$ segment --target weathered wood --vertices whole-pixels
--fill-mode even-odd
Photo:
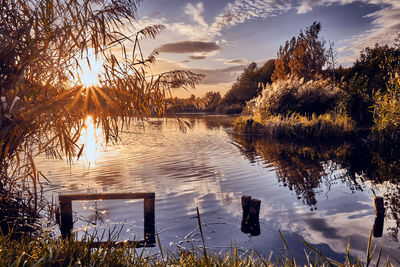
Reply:
[[[144,236],[145,240],[149,243],[155,243],[155,199],[153,198],[145,198],[144,201]]]
[[[251,196],[247,196],[245,195],[241,197],[241,201],[243,213],[243,217],[246,218],[247,218],[249,214],[250,206]]]
[[[379,215],[375,217],[375,219],[373,227],[373,236],[376,237],[382,237],[383,233],[384,223],[384,217],[383,215]]]
[[[71,232],[73,228],[72,206],[72,201],[69,199],[59,199],[61,222],[60,228],[61,232],[63,238],[68,238],[71,236]]]
[[[155,193],[96,193],[92,194],[64,194],[59,196],[59,199],[72,200],[106,200],[127,199],[148,199],[155,198]]]
[[[72,201],[87,200],[105,200],[128,199],[144,199],[144,234],[145,240],[139,241],[128,241],[131,242],[135,242],[136,247],[150,246],[155,243],[155,193],[97,193],[93,194],[64,194],[59,196],[59,201],[61,216],[61,220],[60,227],[63,238],[70,237],[73,228],[72,207]],[[93,246],[101,246],[110,242],[93,242]],[[121,242],[112,242],[116,244],[121,244]]]
[[[384,215],[385,211],[384,204],[384,198],[380,196],[374,196],[374,204],[375,212],[376,216],[380,216]]]
[[[261,203],[261,200],[257,199],[251,199],[250,203],[250,207],[249,214],[250,218],[257,218],[258,220],[259,216]]]
[[[76,242],[77,244],[82,243],[89,244],[91,248],[92,247],[94,248],[105,247],[111,247],[118,248],[122,247],[127,246],[134,248],[153,247],[155,246],[155,241],[154,243],[150,243],[144,240],[140,240],[142,241],[117,241],[111,242],[107,241],[103,242],[104,241],[83,242]]]
[[[257,199],[252,199],[251,196],[242,196],[241,200],[243,212],[243,215],[241,225],[241,231],[244,233],[249,234],[252,236],[256,236],[260,235],[259,215],[261,203],[261,200]]]

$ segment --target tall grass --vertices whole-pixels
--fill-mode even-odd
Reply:
[[[236,120],[234,124],[234,128],[238,133],[247,134],[260,134],[278,138],[293,138],[297,139],[312,138],[327,139],[351,137],[354,133],[355,129],[354,122],[346,115],[327,114],[317,115],[313,114],[311,117],[303,116],[297,113],[293,113],[288,115],[271,115],[262,120],[261,121],[257,115],[252,118],[245,117],[241,117]]]
[[[314,113],[318,115],[323,114],[331,110],[336,106],[340,91],[329,79],[322,79],[312,80],[305,82],[303,78],[299,78],[295,76],[292,76],[283,80],[278,80],[263,87],[261,95],[249,101],[244,110],[244,114],[253,115],[259,114],[262,120],[271,115],[286,115],[294,112],[303,115],[310,115]]]
[[[0,266],[266,266],[270,267],[279,266],[302,266],[296,264],[296,259],[289,256],[290,244],[287,244],[281,232],[281,237],[287,251],[287,255],[275,255],[271,254],[267,257],[263,256],[254,251],[243,254],[239,253],[237,248],[233,247],[229,253],[210,253],[203,244],[203,249],[195,248],[193,244],[191,249],[183,249],[179,247],[174,250],[163,250],[159,241],[160,253],[156,254],[150,254],[144,249],[136,249],[132,243],[122,243],[119,247],[112,246],[113,242],[106,242],[100,247],[92,246],[96,237],[85,237],[80,241],[72,239],[59,239],[48,236],[32,238],[25,237],[18,240],[11,239],[9,235],[0,235]],[[323,267],[328,266],[368,266],[372,263],[377,267],[381,261],[387,266],[395,266],[390,263],[390,258],[381,259],[382,245],[378,250],[372,246],[372,233],[368,243],[365,261],[351,256],[349,244],[345,252],[346,254],[345,262],[341,263],[333,259],[324,256],[305,241],[303,242],[310,252],[305,252],[306,260],[305,266]],[[397,261],[393,256],[392,260]]]
[[[387,92],[382,94],[383,93],[377,93],[374,98],[375,98],[374,111],[374,125],[372,128],[373,134],[373,138],[381,142],[387,142],[394,143],[400,140],[400,77],[397,76],[390,81],[387,86]]]

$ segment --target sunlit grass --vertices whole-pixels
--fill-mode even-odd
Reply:
[[[385,259],[381,258],[382,248],[372,247],[372,233],[368,245],[365,260],[352,256],[349,245],[344,253],[346,256],[343,262],[328,258],[304,241],[305,248],[309,251],[305,251],[306,265],[298,265],[295,259],[290,256],[290,244],[286,243],[284,236],[279,232],[286,249],[286,255],[275,255],[271,252],[268,256],[263,256],[255,251],[249,251],[243,254],[238,251],[237,247],[232,247],[230,251],[226,253],[209,252],[206,248],[198,248],[193,245],[190,249],[178,248],[170,250],[163,248],[158,238],[160,253],[152,254],[146,249],[136,249],[134,243],[122,243],[117,247],[113,246],[111,242],[106,242],[100,247],[93,247],[95,236],[86,236],[79,242],[73,239],[58,239],[47,236],[32,238],[27,237],[17,240],[13,240],[10,235],[0,235],[0,266],[271,266],[312,266],[316,267],[329,266],[379,266],[379,262],[384,266],[395,266],[390,261],[397,262],[396,258],[389,256]]]
[[[287,115],[271,115],[264,119],[260,119],[258,116],[248,117],[239,117],[235,122],[234,126],[236,131],[243,134],[260,134],[275,137],[304,138],[319,138],[323,139],[349,137],[353,135],[355,130],[355,126],[351,118],[345,115],[341,115],[323,114],[318,116],[314,115],[310,117],[303,116],[295,113]]]

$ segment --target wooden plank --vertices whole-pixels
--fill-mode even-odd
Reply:
[[[73,228],[72,207],[72,201],[87,200],[107,200],[130,199],[144,199],[144,234],[145,240],[141,241],[126,241],[129,242],[134,242],[137,248],[146,246],[149,247],[155,244],[155,192],[150,193],[105,193],[83,194],[67,194],[59,195],[59,200],[61,216],[61,223],[60,228],[63,238],[70,237]],[[107,244],[107,242],[94,242],[92,246],[101,246]],[[112,242],[116,244],[120,244],[123,242]]]
[[[93,194],[64,194],[59,196],[60,201],[61,200],[106,200],[123,199],[154,199],[155,197],[155,193],[95,193]]]
[[[105,242],[100,241],[86,242],[76,241],[74,242],[78,244],[82,243],[86,244],[91,247],[95,248],[104,247],[111,247],[118,248],[126,246],[133,248],[153,247],[155,247],[155,241],[154,243],[150,243],[144,240],[140,240],[142,241],[117,241],[109,242],[105,241]]]

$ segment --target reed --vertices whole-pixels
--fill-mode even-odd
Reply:
[[[204,243],[204,237],[201,226],[200,213],[197,211],[200,234],[203,240],[201,248],[196,248],[192,243],[192,249],[185,249],[178,247],[174,250],[164,250],[158,237],[160,253],[151,255],[144,249],[138,249],[131,243],[123,243],[117,247],[113,246],[113,242],[109,241],[98,247],[93,246],[96,235],[86,235],[79,241],[73,238],[63,239],[40,235],[33,237],[27,236],[17,240],[11,238],[10,234],[0,234],[0,266],[266,266],[270,267],[281,266],[302,266],[296,264],[296,260],[290,256],[290,245],[286,241],[283,234],[279,231],[281,237],[287,251],[286,255],[273,255],[272,251],[267,257],[261,255],[256,251],[250,251],[241,255],[235,245],[228,253],[208,252]],[[322,252],[318,251],[305,241],[302,241],[309,250],[305,255],[307,260],[305,266],[323,267],[328,266],[369,266],[374,263],[376,267],[383,261],[385,266],[394,266],[391,261],[400,263],[397,259],[391,256],[381,260],[382,244],[378,250],[372,246],[372,233],[371,231],[365,260],[352,256],[350,252],[350,246],[346,247],[346,260],[342,263],[330,258],[323,256]]]
[[[235,131],[242,134],[260,134],[272,137],[281,138],[292,138],[299,139],[310,138],[327,139],[351,137],[355,132],[355,126],[351,118],[343,114],[341,115],[330,114],[330,113],[319,115],[318,116],[314,114],[311,117],[303,116],[297,113],[292,113],[288,115],[271,115],[264,119],[256,116],[252,117],[241,117],[236,120],[234,124]]]

